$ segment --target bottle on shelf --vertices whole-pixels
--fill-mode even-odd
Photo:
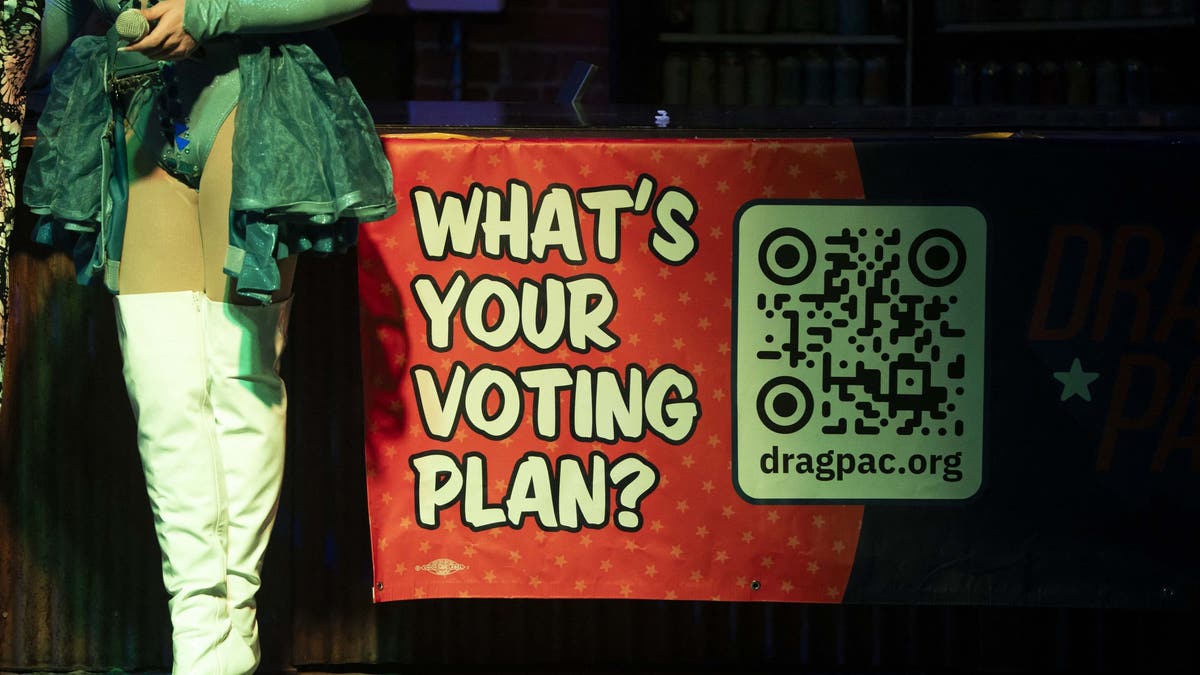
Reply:
[[[662,99],[665,104],[686,104],[688,100],[689,74],[689,65],[687,57],[681,52],[676,50],[668,53],[664,59],[663,66],[662,89]]]
[[[773,4],[772,0],[741,0],[732,4],[738,8],[738,26],[741,32],[752,33],[766,33],[772,24],[772,16]]]
[[[787,16],[786,26],[792,31],[803,33],[812,33],[819,32],[822,26],[822,0],[785,0],[785,5]]]
[[[775,64],[774,104],[778,106],[793,106],[798,105],[802,102],[804,78],[804,65],[798,57],[792,54],[786,54],[778,59]]]
[[[867,106],[887,105],[890,101],[889,68],[888,58],[877,55],[864,59],[863,70],[862,105]]]
[[[838,52],[832,63],[833,72],[832,83],[832,103],[836,106],[856,106],[862,104],[862,68],[860,60],[843,49]]]
[[[811,51],[805,61],[804,75],[805,93],[804,101],[805,105],[820,106],[829,105],[831,100],[831,72],[830,62],[820,53],[816,51]]]
[[[726,106],[739,106],[745,104],[746,79],[746,67],[738,51],[730,49],[722,52],[718,73],[718,90],[717,103]]]
[[[746,70],[746,101],[749,106],[770,106],[773,99],[773,85],[774,77],[772,60],[765,50],[759,49],[752,49],[747,57]]]
[[[706,51],[697,51],[693,55],[689,65],[689,80],[688,103],[695,105],[712,104],[716,102],[715,82],[716,78],[716,62],[712,54]]]

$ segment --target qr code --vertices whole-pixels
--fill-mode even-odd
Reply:
[[[738,219],[735,264],[735,452],[738,487],[754,500],[962,499],[978,487],[982,450],[986,244],[986,225],[980,212],[966,207],[938,207],[780,203],[758,202],[743,210]]]

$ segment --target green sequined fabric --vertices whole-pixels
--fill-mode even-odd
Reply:
[[[388,217],[396,210],[392,174],[367,108],[347,78],[335,78],[308,44],[275,39],[244,43],[239,62],[241,89],[233,143],[234,158],[230,242],[226,271],[238,280],[239,293],[265,302],[280,285],[276,260],[299,253],[339,253],[355,244],[358,224]],[[114,222],[109,204],[120,199],[120,186],[112,186],[111,104],[103,91],[104,39],[78,38],[64,57],[55,75],[25,184],[25,200],[41,218],[34,235],[37,241],[73,251],[81,283],[100,283],[115,291],[115,274],[123,223]]]

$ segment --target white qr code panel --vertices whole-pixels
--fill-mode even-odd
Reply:
[[[733,466],[735,484],[745,499],[758,502],[909,500],[962,500],[975,495],[983,481],[985,357],[986,220],[971,207],[777,202],[750,203],[737,215],[734,263]]]

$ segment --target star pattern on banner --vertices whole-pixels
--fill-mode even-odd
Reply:
[[[1075,395],[1088,402],[1092,400],[1090,388],[1090,384],[1099,378],[1099,373],[1084,371],[1080,359],[1076,357],[1067,371],[1060,371],[1053,374],[1054,378],[1063,384],[1059,401],[1067,401]]]
[[[397,136],[384,139],[395,177],[400,210],[393,218],[364,226],[359,245],[369,501],[377,600],[437,597],[561,597],[838,602],[845,591],[861,525],[861,505],[758,505],[744,501],[733,486],[731,409],[732,261],[730,247],[738,209],[754,199],[862,199],[863,190],[852,143],[839,140],[591,140],[420,139]],[[668,366],[687,372],[694,382],[702,413],[690,438],[675,445],[650,432],[638,441],[580,442],[571,437],[569,412],[563,412],[562,433],[554,439],[537,438],[528,419],[505,439],[491,439],[460,423],[450,441],[434,441],[425,434],[414,399],[411,368],[424,364],[444,379],[456,362],[472,368],[494,363],[510,369],[557,363],[572,368],[609,369],[624,378],[634,365],[651,374]],[[437,528],[417,525],[413,455],[435,449],[486,456],[485,504],[496,507],[505,496],[513,468],[531,452],[546,457],[552,465],[564,458],[637,456],[657,469],[658,483],[639,503],[640,529],[628,532],[614,526],[618,513],[614,488],[606,525],[573,530],[540,527],[534,516],[477,531],[465,525],[458,505],[441,511]],[[520,341],[495,353],[467,339],[456,321],[454,347],[437,353],[426,344],[427,325],[410,286],[415,275],[428,275],[441,289],[458,270],[471,279],[486,275],[511,281],[595,274],[611,286],[618,307],[607,328],[620,342],[609,350],[539,352]],[[409,194],[416,188],[468,197],[463,175],[504,199],[514,183],[528,187],[532,212],[546,189],[567,186],[575,195],[586,263],[568,265],[554,252],[544,261],[525,263],[482,256],[425,258]],[[599,261],[594,247],[595,217],[578,200],[579,190],[618,185],[636,189],[642,176],[653,177],[656,200],[667,190],[682,191],[697,207],[690,229],[699,246],[684,264],[665,264],[649,244],[655,233],[652,202],[643,213],[623,212],[619,225],[619,261]]]

